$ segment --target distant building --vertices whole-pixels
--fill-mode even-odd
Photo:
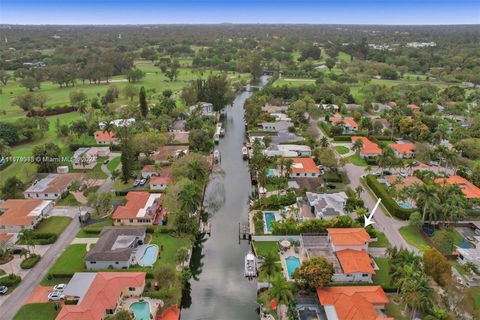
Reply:
[[[438,178],[434,180],[434,182],[442,186],[449,185],[455,185],[459,187],[460,188],[467,199],[480,199],[480,188],[476,186],[472,183],[466,179],[460,176],[451,176],[448,178]]]
[[[96,270],[112,268],[115,269],[126,269],[136,263],[135,256],[137,247],[144,244],[146,233],[146,227],[133,226],[131,227],[104,227],[101,232],[98,240],[93,248],[85,255],[85,261],[87,269],[91,269]]]
[[[28,189],[23,192],[26,199],[34,199],[55,200],[59,200],[63,193],[68,191],[72,183],[82,175],[74,173],[67,173],[65,174],[50,174],[44,178],[30,186]]]
[[[330,119],[331,123],[334,125],[339,125],[343,127],[343,133],[346,134],[351,134],[357,132],[359,128],[359,126],[357,122],[351,118],[344,118],[336,114],[335,116]]]
[[[121,309],[121,300],[130,297],[140,297],[145,288],[145,284],[146,272],[76,272],[68,283],[63,293],[67,302],[62,307],[55,320],[94,320],[103,319],[107,316],[111,316]]]
[[[128,119],[117,119],[110,121],[110,125],[111,124],[116,127],[120,127],[129,126],[136,122],[134,118],[130,118]],[[99,126],[100,130],[104,131],[106,127],[106,123],[104,122],[99,122]]]
[[[204,116],[215,116],[216,114],[216,112],[214,110],[213,104],[206,102],[199,102],[198,104],[191,106],[190,105],[189,112],[192,113],[197,110],[200,110],[200,113]]]
[[[156,176],[151,177],[149,184],[151,190],[165,190],[172,181],[172,176],[171,169],[169,168],[162,168],[164,169],[160,170],[159,174]]]
[[[113,221],[115,225],[148,225],[157,224],[162,221],[164,213],[161,206],[161,194],[151,194],[147,192],[128,192],[126,198],[127,201],[125,205],[116,208],[112,216]]]
[[[345,214],[344,209],[348,198],[345,192],[331,193],[318,193],[306,192],[306,198],[310,208],[310,212],[318,218],[330,219],[336,217],[340,216]]]
[[[19,233],[23,230],[28,229],[34,229],[42,219],[46,217],[53,207],[53,202],[49,200],[14,199],[10,199],[0,204],[0,234],[11,233]]]
[[[375,143],[371,141],[366,137],[358,136],[353,136],[352,138],[351,136],[352,143],[355,143],[355,141],[360,140],[362,141],[362,148],[361,148],[359,153],[362,158],[367,159],[375,159],[380,155],[382,154],[382,151],[379,146]]]
[[[397,158],[407,159],[414,158],[415,146],[413,143],[405,143],[403,144],[393,144],[387,145],[391,148],[392,148]]]
[[[293,123],[289,121],[278,121],[276,122],[262,122],[261,124],[262,130],[268,131],[283,132],[288,132],[288,129],[293,126]]]
[[[189,153],[189,148],[188,146],[178,145],[177,146],[173,145],[174,146],[166,146],[162,147],[153,153],[150,157],[151,159],[157,163],[165,163],[173,161]]]
[[[112,144],[118,144],[119,142],[114,132],[108,131],[104,131],[98,130],[100,131],[95,131],[94,136],[96,143],[99,144],[107,145]]]
[[[76,150],[73,156],[72,161],[72,165],[73,169],[93,169],[97,163],[98,157],[103,157],[108,156],[110,151],[108,147],[92,147],[88,148],[80,148]]]

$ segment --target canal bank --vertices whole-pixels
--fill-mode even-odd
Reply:
[[[242,159],[242,148],[245,137],[244,115],[243,106],[246,99],[253,93],[243,92],[236,97],[232,107],[227,108],[227,115],[225,121],[225,137],[221,139],[217,148],[221,154],[221,161],[219,168],[215,169],[206,191],[207,212],[209,212],[212,231],[211,237],[199,242],[194,250],[191,265],[193,276],[183,302],[182,320],[211,320],[215,319],[246,320],[258,319],[256,296],[256,281],[248,281],[244,276],[244,258],[250,249],[247,241],[239,241],[238,237],[239,229],[239,223],[243,224],[247,223],[251,185],[247,162]]]

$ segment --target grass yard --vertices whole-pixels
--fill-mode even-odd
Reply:
[[[342,154],[340,155],[346,154],[350,151],[348,147],[342,146],[335,146],[336,151],[340,154]]]
[[[38,227],[34,231],[34,233],[52,233],[57,235],[58,237],[62,233],[72,220],[72,218],[68,217],[64,217],[54,216],[43,220],[39,223]]]
[[[478,285],[477,287],[473,287],[469,288],[469,290],[472,295],[474,299],[475,307],[475,309],[480,310],[480,288]]]
[[[107,165],[108,170],[111,172],[113,172],[119,165],[121,161],[121,158],[119,157],[115,157],[117,158],[113,158]]]
[[[40,303],[26,304],[22,306],[12,320],[23,320],[27,319],[44,320],[54,320],[59,312],[60,308],[56,308],[56,304],[51,302],[47,303]]]
[[[276,86],[282,86],[286,85],[290,87],[299,87],[304,85],[315,84],[315,79],[301,78],[281,78],[277,80],[276,80],[273,85]]]
[[[419,230],[412,226],[404,226],[399,229],[399,231],[402,236],[407,242],[409,244],[416,247],[417,248],[422,252],[430,248],[428,244],[422,236]]]
[[[390,267],[390,259],[386,258],[376,258],[374,259],[380,270],[376,270],[376,273],[374,277],[374,283],[381,286],[385,288],[391,288],[393,285],[391,281],[391,276],[389,275]]]
[[[59,200],[56,204],[56,205],[61,206],[79,206],[81,205],[70,192],[66,197]]]
[[[42,285],[48,285],[52,279],[48,279],[48,274],[68,275],[72,275],[76,272],[80,272],[85,270],[84,258],[86,254],[86,244],[72,244],[65,249],[65,250],[48,272],[46,277],[42,281]]]
[[[190,239],[186,238],[178,237],[174,237],[168,234],[156,234],[152,237],[151,244],[156,244],[160,247],[159,258],[153,267],[155,268],[161,264],[168,265],[175,267],[176,265],[175,256],[178,249],[182,247],[186,247],[190,248],[191,244]]]
[[[372,247],[383,247],[387,248],[390,247],[390,244],[387,238],[383,232],[377,231],[377,241],[369,243],[369,246]]]
[[[280,261],[280,256],[278,252],[279,248],[279,246],[278,242],[274,241],[255,241],[253,244],[257,255],[261,256],[265,256],[269,253],[273,254],[276,257],[276,261]]]
[[[357,166],[366,167],[368,166],[367,162],[360,156],[358,152],[353,155],[346,158],[348,160],[353,164]]]
[[[112,226],[112,220],[109,219],[104,221],[93,224],[91,224],[86,227],[81,229],[76,236],[78,238],[98,238],[102,229],[107,226]],[[86,230],[87,228],[91,230],[98,230],[98,233],[89,233],[85,232],[85,228]]]

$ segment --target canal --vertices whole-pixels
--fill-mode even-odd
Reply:
[[[207,212],[209,212],[212,231],[211,237],[199,242],[194,249],[191,266],[194,277],[190,282],[190,292],[184,293],[182,316],[182,320],[249,320],[258,319],[256,299],[256,281],[248,281],[244,276],[244,258],[249,250],[248,241],[242,240],[240,244],[238,239],[239,223],[246,223],[248,219],[249,199],[251,191],[251,185],[247,162],[242,160],[242,154],[241,150],[245,136],[244,116],[243,105],[251,93],[242,91],[236,98],[232,106],[227,109],[227,115],[225,121],[225,137],[221,139],[218,148],[221,154],[221,165],[215,169],[206,191]],[[262,82],[267,80],[263,77]]]

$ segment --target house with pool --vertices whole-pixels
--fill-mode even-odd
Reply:
[[[98,320],[114,314],[123,308],[123,300],[131,298],[138,302],[144,290],[145,286],[146,272],[76,272],[68,283],[63,293],[65,297],[65,303],[56,317],[55,320]],[[148,304],[148,315],[155,314],[156,310],[152,310],[151,306]],[[135,314],[135,310],[131,309]]]
[[[312,158],[292,158],[292,164],[291,169],[290,178],[305,177],[312,178],[316,178],[320,175],[320,171],[316,165]]]
[[[126,196],[127,201],[125,205],[119,206],[116,208],[112,216],[114,225],[149,225],[162,223],[165,213],[161,204],[161,194],[157,193],[139,192],[129,192]]]
[[[131,266],[136,264],[145,265],[146,260],[152,260],[149,255],[154,253],[153,262],[155,262],[158,254],[158,246],[154,252],[150,252],[149,246],[145,245],[146,227],[138,226],[130,226],[128,227],[104,227],[96,244],[85,256],[85,263],[88,270],[104,270],[109,268],[118,269],[127,269]]]
[[[332,281],[337,282],[364,282],[371,283],[378,267],[370,257],[368,251],[368,244],[371,239],[367,232],[362,228],[329,228],[327,234],[302,234],[300,237],[300,245],[302,258],[307,259],[315,257],[322,256],[333,264],[334,270]]]
[[[344,209],[346,205],[348,197],[345,192],[329,193],[320,193],[306,192],[305,199],[300,200],[299,206],[303,209],[308,208],[311,214],[312,214],[317,218],[330,219],[344,215],[345,213]],[[303,206],[301,205],[303,201],[307,202],[309,206]],[[306,215],[302,215],[305,217]]]

